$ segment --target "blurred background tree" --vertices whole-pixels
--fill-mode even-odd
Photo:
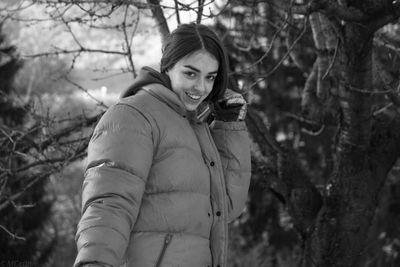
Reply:
[[[37,191],[53,202],[49,227],[59,244],[47,262],[48,266],[71,266],[75,252],[73,236],[80,211],[80,194],[84,165],[85,148],[93,126],[108,104],[115,102],[118,95],[132,80],[142,65],[157,67],[162,38],[178,24],[191,21],[213,25],[223,39],[229,52],[232,76],[232,88],[244,94],[250,103],[247,122],[253,142],[252,151],[253,174],[247,207],[241,217],[230,225],[230,253],[228,266],[398,266],[400,262],[399,204],[400,180],[398,158],[400,149],[399,92],[400,10],[399,1],[299,0],[160,1],[156,0],[92,1],[21,0],[16,2],[6,0],[0,10],[0,16],[13,30],[8,31],[10,38],[24,54],[25,63],[16,80],[16,90],[25,101],[23,107],[25,120],[18,126],[24,138],[12,138],[13,142],[22,145],[29,136],[35,145],[25,152],[31,159],[25,169],[42,175],[35,182],[39,187],[46,184],[46,191]],[[1,223],[11,243],[15,235],[26,236],[11,220],[9,225]],[[0,206],[10,202],[10,194],[0,194]],[[17,168],[4,168],[5,173],[22,175]],[[21,178],[19,191],[30,180]],[[12,213],[17,211],[13,205],[7,204]],[[12,144],[5,134],[2,140]],[[25,207],[24,212],[28,214],[32,210]]]
[[[13,261],[17,259],[26,262],[45,263],[54,249],[55,242],[57,237],[48,222],[50,214],[51,202],[45,188],[47,181],[43,179],[31,183],[26,183],[25,178],[31,182],[35,179],[26,171],[20,171],[18,175],[11,170],[24,168],[29,161],[23,152],[27,150],[19,140],[23,138],[25,124],[29,115],[29,107],[19,98],[14,86],[14,79],[23,64],[16,52],[16,47],[9,45],[2,31],[2,25],[0,24],[0,112],[1,131],[0,138],[1,147],[0,158],[1,178],[0,195],[2,200],[7,199],[8,201],[2,201],[0,211],[0,245],[1,243],[0,258],[5,261]],[[16,197],[18,193],[22,193],[20,197]]]
[[[381,193],[398,189],[399,123],[399,56],[398,19],[400,10],[398,1],[232,1],[217,19],[217,27],[225,38],[234,65],[233,74],[252,104],[248,124],[252,135],[259,147],[266,147],[259,152],[267,161],[276,163],[277,168],[270,168],[267,162],[261,165],[267,170],[265,175],[254,175],[247,218],[237,227],[244,233],[257,233],[259,239],[263,237],[266,244],[260,266],[396,266],[399,262],[399,232],[392,223],[400,215],[391,208],[396,195]],[[280,210],[283,201],[289,215],[289,223],[278,224],[288,214],[271,211],[271,201],[261,200],[268,199],[268,191],[280,195],[281,202],[274,201],[275,210]],[[268,118],[269,132],[261,123],[255,114]],[[295,257],[289,265],[282,265],[282,258]],[[254,247],[254,243],[248,241],[243,243],[244,248]],[[289,233],[288,229],[296,231],[298,237],[281,233]],[[281,148],[277,148],[272,139],[277,140]],[[259,161],[253,160],[257,171]],[[271,250],[276,247],[283,247],[287,249]],[[260,189],[266,184],[269,190]],[[275,238],[274,233],[279,233],[280,238]]]

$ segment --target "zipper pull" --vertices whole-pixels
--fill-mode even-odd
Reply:
[[[165,244],[169,244],[172,239],[172,233],[171,235],[170,233],[166,235],[165,239],[164,243],[165,241]]]
[[[164,256],[166,250],[168,246],[172,239],[173,234],[169,233],[165,236],[164,240],[164,244],[162,248],[161,252],[158,258],[156,263],[156,267],[162,266],[161,265],[161,263]]]

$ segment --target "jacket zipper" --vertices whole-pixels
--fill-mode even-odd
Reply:
[[[215,144],[209,127],[207,126],[205,126],[207,134],[210,140],[212,146],[214,150],[214,154],[219,156],[219,153],[217,148]],[[221,167],[217,169],[219,169],[220,176],[220,182],[222,190],[224,188],[226,189],[222,180],[221,182],[221,179],[224,179],[224,175],[222,169],[222,164],[220,160],[216,156],[215,160],[216,164]],[[228,242],[223,242],[225,243],[222,252],[224,256],[224,259],[226,259],[227,243]],[[226,238],[228,236],[228,232],[226,224],[223,228],[224,228],[224,234]],[[224,193],[222,195],[222,199],[223,199],[222,203],[226,203],[226,197]],[[226,207],[221,207],[224,208]]]
[[[162,260],[164,256],[165,252],[171,241],[173,236],[173,234],[169,233],[165,236],[164,241],[164,243],[160,254],[157,260],[155,267],[160,267],[161,265]]]

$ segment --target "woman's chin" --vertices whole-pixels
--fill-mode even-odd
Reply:
[[[199,105],[193,105],[185,104],[185,106],[184,104],[185,108],[188,112],[192,112],[196,110],[198,106]]]

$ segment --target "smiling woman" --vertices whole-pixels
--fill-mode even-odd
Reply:
[[[78,253],[74,266],[139,266],[143,267],[166,266],[196,267],[200,266],[219,267],[226,266],[227,250],[227,224],[240,214],[246,201],[250,178],[250,144],[244,119],[246,104],[241,95],[227,89],[227,59],[224,47],[214,32],[206,26],[195,24],[183,24],[171,33],[164,46],[160,72],[147,67],[143,68],[138,77],[123,95],[122,99],[108,110],[99,122],[91,139],[88,150],[88,162],[82,194],[82,216],[79,223],[76,237]]]
[[[179,61],[169,70],[165,72],[169,77],[171,81],[171,86],[173,90],[179,98],[187,110],[194,111],[207,96],[211,93],[218,70],[219,63],[215,57],[205,50],[199,50],[185,57]]]

